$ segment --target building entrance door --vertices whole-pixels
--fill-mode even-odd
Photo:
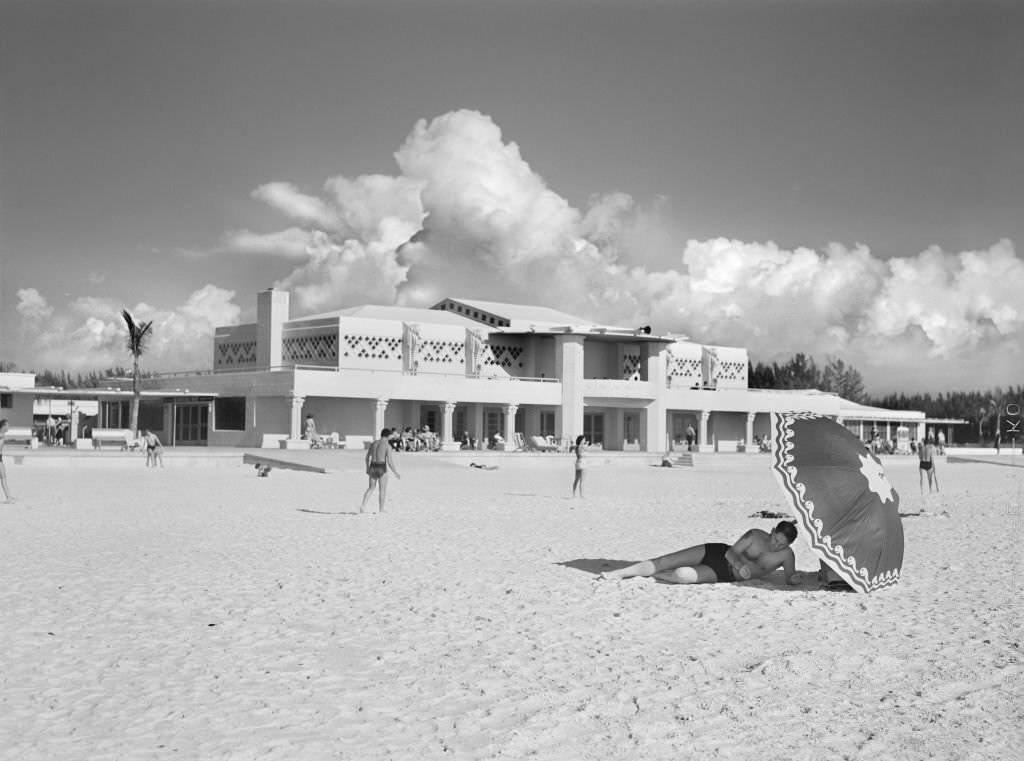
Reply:
[[[209,404],[183,404],[175,406],[174,419],[174,435],[173,446],[205,446],[208,442],[208,430]]]
[[[624,445],[633,448],[639,448],[639,443],[640,417],[638,412],[626,412],[623,417],[623,431]]]

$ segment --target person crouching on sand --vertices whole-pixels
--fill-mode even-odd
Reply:
[[[146,429],[144,433],[143,439],[145,443],[146,455],[146,467],[164,467],[162,458],[163,448],[159,438],[150,430]]]
[[[600,574],[600,579],[623,579],[638,576],[655,578],[666,582],[687,584],[704,583],[733,582],[762,578],[782,566],[786,582],[792,585],[801,583],[802,575],[795,570],[795,556],[790,546],[797,536],[796,525],[787,521],[781,521],[770,534],[760,529],[749,529],[731,546],[719,543],[702,544],[648,560],[638,562],[621,569]]]
[[[365,460],[367,474],[369,478],[369,485],[364,495],[360,508],[360,514],[364,509],[366,504],[375,487],[379,487],[379,512],[384,512],[388,477],[387,471],[390,469],[397,479],[401,477],[394,465],[391,446],[389,442],[390,430],[386,428],[381,430],[380,438],[371,443],[367,450]]]

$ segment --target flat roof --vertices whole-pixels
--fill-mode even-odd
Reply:
[[[129,389],[105,388],[72,388],[68,389],[48,387],[4,389],[4,393],[9,393],[41,399],[93,399],[131,397],[135,394]],[[211,398],[219,396],[219,392],[203,392],[174,389],[162,390],[140,390],[140,397],[145,398],[185,397],[194,398]]]

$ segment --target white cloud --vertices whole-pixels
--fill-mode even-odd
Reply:
[[[938,360],[962,389],[1018,380],[1023,363],[1024,314],[1015,290],[1024,279],[1024,265],[1010,241],[1001,240],[986,250],[951,253],[935,248],[882,260],[866,246],[831,243],[822,250],[729,239],[688,240],[667,198],[641,203],[622,191],[593,196],[581,211],[552,190],[488,116],[463,109],[417,123],[395,154],[398,175],[333,176],[324,181],[322,197],[307,194],[285,181],[267,182],[252,194],[286,217],[289,226],[274,232],[227,232],[221,252],[279,257],[296,263],[295,270],[274,285],[291,291],[295,316],[366,303],[397,303],[428,306],[448,295],[548,305],[594,321],[683,333],[697,341],[746,346],[755,360],[775,361],[801,351],[820,358],[831,352],[861,370],[869,381],[897,377],[904,383],[919,376],[924,362]],[[67,367],[70,359],[93,366],[125,362],[117,305],[99,300],[74,302],[63,319],[34,288],[22,290],[18,309],[26,325],[45,326],[38,343],[47,354],[40,366]],[[154,319],[156,341],[149,361],[175,369],[209,366],[211,328],[239,319],[232,292],[209,286],[193,294],[185,305],[166,312],[139,307],[139,319]],[[652,271],[647,262],[675,260],[676,267]]]
[[[131,365],[132,358],[127,348],[127,330],[121,315],[123,304],[112,298],[79,297],[59,311],[51,309],[45,322],[37,321],[31,324],[33,356],[29,369],[65,369],[72,372]],[[143,302],[128,308],[136,322],[153,321],[152,337],[141,363],[144,370],[169,371],[188,369],[209,369],[212,357],[212,337],[215,326],[237,323],[241,310],[232,301],[235,293],[208,284],[192,294],[182,306],[172,310],[159,310]]]
[[[34,288],[24,288],[17,292],[19,302],[16,308],[21,315],[23,319],[29,322],[37,322],[46,319],[51,316],[54,310],[48,303],[46,299]]]
[[[289,217],[296,220],[331,228],[337,224],[337,220],[331,209],[324,202],[318,198],[303,194],[292,184],[285,182],[272,182],[260,186],[252,192],[252,196],[283,212]]]
[[[256,233],[246,230],[237,230],[226,233],[224,237],[224,250],[236,253],[276,256],[292,259],[303,259],[308,256],[311,237],[311,232],[295,227],[269,233]]]

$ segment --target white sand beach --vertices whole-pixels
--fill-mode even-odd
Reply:
[[[420,759],[771,759],[1010,759],[1019,753],[1024,702],[1021,616],[1024,468],[939,463],[941,495],[920,496],[915,458],[886,459],[887,473],[902,499],[906,535],[903,579],[895,588],[869,595],[820,591],[816,582],[788,588],[780,580],[679,587],[644,579],[596,581],[601,565],[645,558],[705,541],[733,542],[748,527],[770,528],[776,521],[748,516],[760,510],[789,511],[762,455],[700,457],[695,468],[657,468],[651,459],[592,455],[584,500],[570,500],[572,460],[560,455],[488,457],[496,471],[470,468],[471,456],[399,454],[402,481],[392,479],[388,513],[355,515],[365,485],[360,452],[308,454],[333,469],[326,475],[278,470],[261,479],[247,468],[187,466],[168,453],[166,470],[147,470],[139,460],[114,460],[100,467],[52,467],[41,459],[7,467],[17,504],[0,507],[3,579],[0,588],[0,758],[21,761]],[[806,543],[796,540],[797,567],[813,573],[819,567]]]

